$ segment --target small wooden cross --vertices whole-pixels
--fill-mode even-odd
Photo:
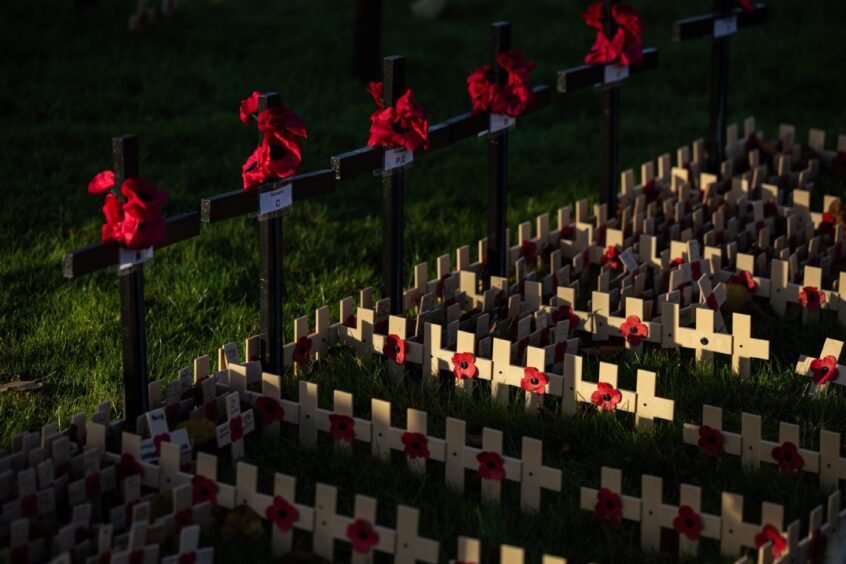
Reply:
[[[317,483],[315,493],[314,538],[313,546],[317,555],[332,560],[334,543],[336,539],[346,542],[350,542],[347,536],[347,528],[357,520],[364,520],[378,536],[378,540],[372,548],[365,553],[353,552],[352,562],[356,564],[366,564],[372,561],[374,550],[393,554],[396,541],[396,535],[395,531],[376,524],[376,516],[377,504],[376,499],[361,495],[356,495],[353,516],[349,517],[337,514],[337,488],[323,484]]]
[[[829,382],[840,385],[846,385],[846,366],[839,364],[839,360],[843,350],[844,342],[830,338],[826,338],[821,352],[818,358],[823,360],[829,356],[834,356],[837,376],[820,386],[812,382],[810,385],[810,391],[815,392],[828,387]],[[813,378],[815,374],[811,367],[812,362],[817,358],[801,355],[796,365],[795,372],[800,375]]]
[[[751,371],[751,359],[755,358],[763,360],[769,360],[769,341],[765,339],[754,339],[751,335],[751,316],[745,314],[733,313],[732,318],[732,372],[744,378],[749,378]]]
[[[641,521],[641,500],[635,497],[622,494],[622,470],[603,466],[601,469],[601,477],[600,484],[601,488],[605,488],[620,496],[621,506],[621,515],[622,519],[637,521]],[[597,499],[599,491],[593,488],[580,487],[580,505],[581,509],[593,512],[597,503]]]
[[[723,412],[722,408],[711,406],[704,403],[703,408],[702,425],[697,425],[689,423],[684,423],[683,435],[683,439],[686,444],[694,445],[698,445],[700,440],[700,426],[706,426],[719,432],[722,438],[722,447],[724,452],[739,456],[742,454],[742,436],[739,434],[723,430],[722,421],[722,416]]]
[[[213,547],[199,548],[200,531],[200,527],[195,525],[182,528],[179,538],[179,550],[178,554],[161,559],[163,564],[178,564],[188,558],[197,564],[212,564],[214,560],[214,551]]]
[[[706,538],[719,539],[721,530],[720,524],[721,520],[719,516],[703,513],[701,506],[701,487],[685,484],[680,485],[679,505],[675,506],[663,503],[663,481],[660,477],[644,474],[642,478],[641,499],[642,506],[641,513],[641,548],[647,551],[658,551],[660,547],[660,541],[662,529],[674,529],[673,521],[679,516],[680,506],[688,506],[699,516],[701,525],[700,536]],[[689,539],[684,535],[679,534],[679,555],[696,555],[700,541]]]
[[[762,502],[761,517],[761,525],[744,522],[743,517],[743,507],[744,503],[743,496],[727,492],[723,492],[721,496],[721,533],[720,538],[721,554],[728,556],[736,556],[746,547],[756,549],[755,537],[765,525],[771,525],[780,531],[783,531],[783,506],[766,502]]]
[[[249,409],[242,413],[240,406],[240,396],[236,391],[226,395],[226,406],[227,420],[217,427],[217,445],[219,449],[229,444],[233,461],[239,460],[245,456],[244,436],[255,430],[254,410]]]
[[[731,335],[720,333],[715,330],[715,311],[707,307],[703,308],[695,308],[695,328],[680,327],[675,330],[676,336],[676,342],[679,346],[696,350],[695,356],[697,364],[712,360],[715,353],[731,355],[733,350],[733,339]]]
[[[419,561],[431,563],[437,563],[439,554],[439,542],[419,536],[419,510],[403,505],[397,505],[397,514],[395,560],[399,562],[412,562]]]
[[[179,445],[180,451],[186,455],[190,453],[192,448],[187,430],[183,429],[179,429],[171,432],[168,427],[166,415],[164,409],[158,408],[147,412],[145,419],[150,438],[141,441],[140,447],[141,449],[139,461],[151,461],[155,460],[159,457],[160,449],[160,445],[165,442],[171,442]]]

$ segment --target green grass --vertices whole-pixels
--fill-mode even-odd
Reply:
[[[140,136],[142,174],[170,192],[169,214],[198,209],[199,198],[239,187],[241,164],[255,144],[255,130],[237,121],[237,102],[255,89],[275,90],[309,125],[303,171],[325,168],[330,156],[365,144],[372,100],[348,74],[352,10],[349,2],[184,1],[175,17],[137,35],[125,32],[131,2],[104,3],[95,11],[76,11],[70,2],[8,0],[0,5],[0,32],[4,38],[0,98],[0,167],[5,202],[0,211],[0,382],[41,379],[45,387],[34,393],[0,393],[0,445],[16,433],[54,419],[66,426],[72,414],[121,397],[120,323],[116,274],[103,273],[70,282],[61,279],[61,254],[98,239],[101,202],[84,191],[90,176],[111,165],[110,137],[130,131]],[[578,484],[597,485],[601,464],[626,467],[626,492],[637,492],[641,471],[664,476],[669,497],[683,481],[704,486],[705,510],[718,511],[720,489],[745,493],[752,520],[761,500],[785,501],[787,518],[803,517],[820,499],[811,476],[782,480],[770,465],[757,472],[744,471],[737,459],[703,460],[681,442],[680,421],[699,421],[703,401],[727,407],[731,426],[743,411],[765,414],[765,432],[772,438],[778,420],[799,422],[808,445],[814,446],[820,427],[843,430],[846,408],[840,389],[824,398],[807,398],[789,370],[798,353],[816,354],[826,336],[844,337],[843,329],[829,321],[810,329],[755,319],[755,331],[775,341],[773,365],[756,365],[756,377],[744,383],[727,376],[724,366],[692,370],[687,359],[652,353],[640,365],[659,371],[659,394],[676,399],[677,424],[659,424],[655,434],[633,431],[631,420],[584,414],[541,421],[514,407],[423,393],[412,377],[397,390],[387,390],[377,370],[344,357],[323,364],[310,378],[354,393],[364,415],[371,395],[392,400],[400,424],[406,405],[428,410],[437,434],[446,415],[464,418],[474,430],[486,425],[505,431],[507,451],[514,452],[523,434],[544,439],[547,463],[564,469],[564,495],[546,497],[542,515],[522,519],[516,512],[480,505],[472,486],[461,500],[449,494],[436,470],[423,480],[357,452],[351,461],[337,460],[325,447],[308,454],[287,439],[280,453],[257,460],[267,472],[277,469],[298,475],[304,489],[321,480],[339,485],[348,510],[353,491],[379,496],[382,522],[391,523],[397,501],[422,509],[422,534],[441,540],[445,556],[454,550],[453,533],[481,536],[487,547],[505,541],[562,554],[572,559],[655,561],[638,553],[637,527],[624,526],[622,533],[606,533],[575,507]],[[246,218],[203,227],[200,237],[159,252],[145,273],[150,377],[170,379],[195,356],[258,332],[258,236],[255,221]],[[490,22],[506,18],[514,23],[513,42],[537,63],[535,83],[554,83],[554,70],[579,63],[593,38],[577,17],[584,4],[531,0],[517,3],[453,0],[444,19],[430,23],[411,18],[404,2],[386,2],[384,52],[406,55],[409,83],[435,123],[467,110],[465,72],[487,60]],[[771,0],[772,22],[732,39],[730,118],[735,122],[752,113],[770,136],[781,122],[794,123],[803,141],[809,127],[824,128],[830,137],[846,130],[844,51],[839,42],[846,10],[842,2],[799,3]],[[379,280],[381,188],[376,178],[365,177],[340,185],[336,194],[298,207],[285,219],[287,321],[328,303],[337,311],[337,300]],[[631,80],[622,93],[622,163],[627,168],[704,135],[707,122],[708,42],[669,43],[671,21],[707,10],[710,2],[637,1],[646,23],[645,43],[661,49],[661,69]],[[598,102],[592,92],[557,98],[555,106],[521,121],[510,143],[509,226],[594,193],[597,179]],[[485,234],[486,148],[475,140],[419,159],[407,176],[405,277],[411,282],[411,265],[474,242]],[[821,190],[842,191],[843,185],[820,183]],[[631,367],[621,377],[621,385],[632,385]],[[516,492],[505,487],[505,500],[515,500]],[[716,557],[717,548],[705,546],[707,558]]]

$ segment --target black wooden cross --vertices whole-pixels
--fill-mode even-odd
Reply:
[[[382,0],[356,0],[355,6],[353,61],[353,75],[363,81],[376,80],[378,76],[381,42]]]
[[[561,93],[567,93],[584,88],[597,86],[599,90],[601,107],[600,140],[600,200],[607,205],[609,218],[616,215],[616,204],[619,187],[619,131],[620,89],[621,81],[627,77],[656,67],[658,63],[658,51],[653,48],[645,48],[642,52],[642,61],[638,64],[625,67],[615,64],[593,65],[583,65],[558,72],[557,90]],[[617,30],[617,24],[609,15],[606,19],[604,33],[611,40]],[[610,15],[612,6],[620,0],[604,0],[605,12]]]
[[[727,103],[729,71],[729,50],[730,36],[739,29],[761,24],[766,21],[768,11],[765,4],[760,3],[752,5],[750,13],[736,6],[736,0],[714,0],[712,13],[678,21],[673,24],[673,40],[677,42],[705,37],[712,37],[709,126],[706,147],[708,167],[711,172],[718,172],[725,156]]]
[[[382,276],[385,295],[391,297],[391,315],[401,315],[403,310],[403,279],[402,275],[403,263],[403,223],[404,201],[404,176],[403,167],[383,172],[382,232],[383,236]],[[391,56],[384,59],[383,64],[384,102],[386,107],[395,105],[396,101],[405,93],[405,59],[401,56]]]
[[[506,238],[507,202],[507,174],[508,134],[506,129],[496,133],[490,132],[488,146],[489,187],[488,194],[488,226],[486,252],[488,271],[491,276],[507,276],[508,266],[508,246]],[[497,55],[509,50],[511,45],[511,24],[506,21],[492,24],[491,58],[496,82],[503,86],[508,80],[507,72],[497,64]]]

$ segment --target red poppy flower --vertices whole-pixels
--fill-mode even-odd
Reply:
[[[701,425],[698,430],[699,439],[698,442],[698,446],[703,450],[710,453],[720,455],[724,453],[723,444],[723,439],[721,431],[706,425]]]
[[[155,449],[156,455],[159,456],[160,452],[161,442],[170,442],[171,437],[170,437],[169,433],[163,433],[158,435],[153,438],[153,442]]]
[[[478,469],[480,476],[484,479],[488,479],[500,481],[504,478],[505,474],[504,465],[504,461],[501,455],[495,452],[487,451],[482,451],[476,457],[479,464]]]
[[[617,270],[621,268],[622,263],[619,258],[619,254],[617,250],[614,246],[608,246],[600,261],[601,265],[609,264],[613,270]]]
[[[419,458],[428,459],[430,456],[430,452],[428,448],[428,439],[424,434],[413,432],[405,432],[401,437],[406,455],[413,459]]]
[[[618,28],[614,37],[610,42],[608,38],[602,30],[597,31],[595,41],[585,59],[585,63],[590,64],[606,64],[614,62],[619,58],[623,48],[625,40],[625,32],[622,28]]]
[[[138,215],[146,220],[151,220],[160,215],[160,208],[164,206],[167,202],[167,194],[154,186],[142,177],[130,177],[125,180],[121,187],[121,193],[126,201],[125,206],[132,206],[137,209]]]
[[[273,503],[266,509],[266,518],[273,523],[280,531],[285,532],[289,531],[297,520],[299,516],[298,511],[294,505],[290,504],[287,500],[278,495],[274,497]]]
[[[192,503],[195,505],[205,502],[210,502],[212,506],[216,505],[218,488],[217,483],[201,475],[196,475],[191,479],[192,489]]]
[[[536,259],[538,255],[537,246],[533,241],[529,240],[524,240],[521,245],[521,256],[525,259],[527,263],[532,263]]]
[[[754,291],[757,286],[757,283],[749,272],[744,270],[741,270],[730,279],[732,283],[741,285],[750,291]]]
[[[115,187],[115,173],[110,170],[105,170],[94,176],[88,185],[88,193],[93,194],[97,194],[107,192]]]
[[[490,89],[494,80],[493,68],[489,65],[475,69],[467,78],[468,92],[471,100],[473,113],[478,113],[487,111],[490,104]]]
[[[828,541],[828,537],[822,533],[820,529],[813,532],[808,552],[808,562],[811,564],[824,564]]]
[[[243,438],[244,433],[242,417],[239,415],[234,418],[229,420],[230,438],[233,443]]]
[[[379,535],[373,528],[370,523],[363,519],[357,519],[347,527],[346,536],[352,544],[353,551],[362,554],[368,553],[379,541]]]
[[[591,403],[601,409],[605,411],[615,410],[622,398],[621,392],[610,385],[600,381],[597,385],[597,389],[591,394]]]
[[[611,5],[613,19],[624,29],[629,33],[639,38],[642,32],[642,24],[638,14],[630,4],[621,3]]]
[[[627,317],[625,322],[621,324],[619,330],[620,336],[624,337],[629,344],[636,347],[643,339],[647,338],[649,334],[648,328],[649,327],[642,323],[639,317],[634,315],[632,315]]]
[[[684,262],[683,258],[678,257],[673,259],[669,262],[669,266],[670,270],[674,270],[681,266]]]
[[[751,13],[753,10],[753,5],[752,0],[737,0],[739,6],[747,13]]]
[[[678,514],[673,521],[673,528],[681,535],[692,541],[697,541],[700,537],[700,533],[702,526],[701,516],[694,511],[690,506],[684,505],[679,508]]]
[[[533,367],[526,367],[524,370],[524,376],[521,380],[520,384],[522,389],[528,392],[539,394],[543,394],[548,381],[547,376]]]
[[[268,424],[278,421],[282,421],[284,417],[284,410],[280,401],[274,398],[266,396],[262,396],[256,400],[256,407],[259,415],[263,423]]]
[[[255,91],[248,97],[240,102],[240,120],[245,124],[249,124],[254,120],[253,114],[258,113],[259,98],[262,93]]]
[[[300,116],[285,106],[276,106],[258,113],[258,130],[264,134],[261,141],[242,167],[242,174],[245,191],[250,189],[270,178],[283,178],[295,174],[301,163],[301,138],[308,138],[304,122]],[[251,100],[245,108],[242,101],[242,122],[245,111],[258,108],[257,96],[254,105]],[[250,119],[244,122],[249,123]]]
[[[800,471],[804,466],[804,458],[799,454],[797,446],[791,442],[785,442],[782,444],[772,449],[772,456],[779,466],[779,470],[783,473],[794,473]]]
[[[404,364],[406,352],[406,342],[398,336],[394,334],[390,334],[386,338],[383,350],[383,355],[387,358],[395,362],[400,365]]]
[[[834,218],[829,212],[824,212],[822,215],[822,220],[818,227],[820,234],[826,236],[833,236],[835,232],[835,225],[836,223]]]
[[[565,320],[565,319],[569,321],[568,331],[569,335],[573,335],[578,325],[579,319],[577,315],[571,306],[567,304],[563,304],[556,309],[552,314],[552,318],[555,323]]]
[[[31,494],[21,497],[19,506],[22,518],[31,519],[36,517],[38,513],[38,500],[36,494]]]
[[[522,83],[527,84],[530,80],[530,76],[532,71],[536,65],[524,57],[523,51],[512,49],[498,54],[496,58],[497,64],[508,72],[509,76],[513,76]]]
[[[767,523],[763,528],[754,538],[756,544],[756,548],[759,548],[771,540],[772,544],[772,557],[777,558],[783,553],[787,546],[786,542],[777,529],[773,526]]]
[[[602,1],[598,1],[589,5],[586,11],[580,15],[584,22],[590,27],[600,31],[603,30],[605,18],[604,6]]]
[[[178,533],[185,527],[192,525],[194,522],[193,515],[193,511],[191,507],[178,511],[174,515],[174,530]]]
[[[99,472],[92,474],[88,475],[85,480],[85,487],[86,497],[90,498],[99,496],[101,491],[101,476]]]
[[[195,564],[197,559],[197,555],[195,551],[192,551],[180,554],[178,560],[178,564]]]
[[[129,556],[128,561],[129,559],[129,564],[144,564],[145,560],[145,551],[139,548],[132,551]]]
[[[409,88],[396,102],[394,106],[386,107],[381,106],[371,116],[370,137],[368,141],[368,146],[378,146],[387,148],[404,147],[409,151],[413,151],[420,147],[428,149],[428,125],[423,108],[413,100],[413,91]]]
[[[330,434],[334,439],[348,442],[352,442],[354,438],[354,421],[350,416],[335,414],[329,414],[330,424]]]
[[[477,374],[477,369],[475,365],[475,356],[471,353],[455,353],[452,358],[453,368],[456,379],[475,378]]]
[[[774,200],[771,199],[764,203],[764,213],[765,217],[772,217],[778,215],[778,206]]]
[[[23,544],[11,548],[10,553],[10,560],[11,564],[28,564],[29,560],[29,544]]]
[[[836,175],[842,176],[846,176],[846,152],[842,151],[838,151],[836,155],[831,162],[831,167],[833,171]]]
[[[162,217],[147,219],[139,208],[133,206],[123,205],[123,218],[118,227],[117,241],[122,243],[127,249],[138,250],[158,245],[165,241],[166,233],[165,223]]]
[[[559,342],[555,344],[554,355],[554,363],[558,364],[564,361],[568,348],[568,342],[565,340]]]
[[[837,366],[837,358],[831,354],[823,358],[818,358],[813,360],[810,365],[813,381],[817,385],[822,385],[830,381],[834,381],[838,378],[839,372]]]
[[[597,502],[595,505],[595,515],[602,520],[620,523],[622,516],[622,506],[621,497],[616,493],[604,487],[598,490],[597,495]]]
[[[215,398],[203,404],[203,412],[204,418],[213,422],[216,424],[219,418],[218,407],[218,402]]]
[[[524,113],[528,107],[530,107],[534,100],[534,94],[532,88],[530,87],[513,73],[509,73],[508,80],[504,85],[500,84],[492,84],[490,92],[491,100],[490,109],[493,113],[504,114],[513,117],[518,117]]]
[[[297,364],[306,365],[309,363],[310,359],[309,355],[313,344],[311,340],[308,336],[301,336],[296,342],[293,354],[293,359]]]
[[[817,312],[826,301],[826,295],[815,287],[805,286],[799,293],[799,301],[805,309],[811,312]]]

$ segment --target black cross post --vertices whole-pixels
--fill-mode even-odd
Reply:
[[[353,62],[353,75],[363,81],[375,80],[378,76],[381,42],[382,0],[356,0],[355,5]]]
[[[283,252],[282,217],[273,217],[259,222],[260,238],[260,304],[262,337],[261,341],[262,367],[273,374],[281,374],[282,368],[283,325],[282,320],[283,285]],[[281,105],[281,98],[277,92],[262,93],[259,99],[258,112]],[[259,143],[261,143],[264,134],[259,131]]]
[[[677,42],[705,37],[713,37],[712,44],[710,86],[709,126],[706,144],[708,167],[711,172],[718,172],[722,161],[725,157],[726,125],[730,52],[730,36],[740,28],[753,26],[765,22],[767,17],[767,7],[763,3],[755,4],[749,13],[735,5],[735,0],[714,0],[712,13],[675,22],[673,26],[673,40]]]
[[[143,264],[137,264],[120,273],[120,288],[124,382],[124,413],[126,422],[133,426],[137,418],[148,410],[148,377],[147,370]],[[133,135],[125,135],[112,139],[113,160],[116,186],[121,186],[125,180],[139,175],[138,139]]]
[[[507,259],[508,250],[506,240],[508,135],[507,130],[489,134],[488,149],[489,183],[488,198],[488,227],[486,253],[489,274],[493,276],[506,276],[508,268]],[[507,73],[496,61],[497,55],[509,50],[511,46],[511,24],[507,22],[496,22],[491,26],[492,35],[491,50],[492,64],[496,82],[504,86],[508,79]]]
[[[397,168],[383,174],[382,232],[383,236],[382,259],[383,285],[384,297],[391,297],[391,314],[398,315],[402,314],[403,304],[402,270],[403,264],[403,225],[404,193],[404,173],[402,168]],[[386,106],[393,106],[405,91],[405,59],[401,56],[391,56],[384,59],[383,64],[384,102]]]
[[[558,72],[557,90],[561,93],[567,93],[587,87],[599,86],[601,110],[600,135],[600,200],[607,204],[609,217],[616,216],[616,204],[619,185],[619,149],[620,89],[621,81],[627,77],[656,67],[658,63],[658,51],[653,48],[645,48],[643,52],[642,60],[639,64],[622,67],[616,64],[594,65],[583,65]],[[617,25],[610,16],[612,6],[620,0],[604,0],[604,6],[607,16],[604,25],[604,31],[610,42],[617,30]]]

